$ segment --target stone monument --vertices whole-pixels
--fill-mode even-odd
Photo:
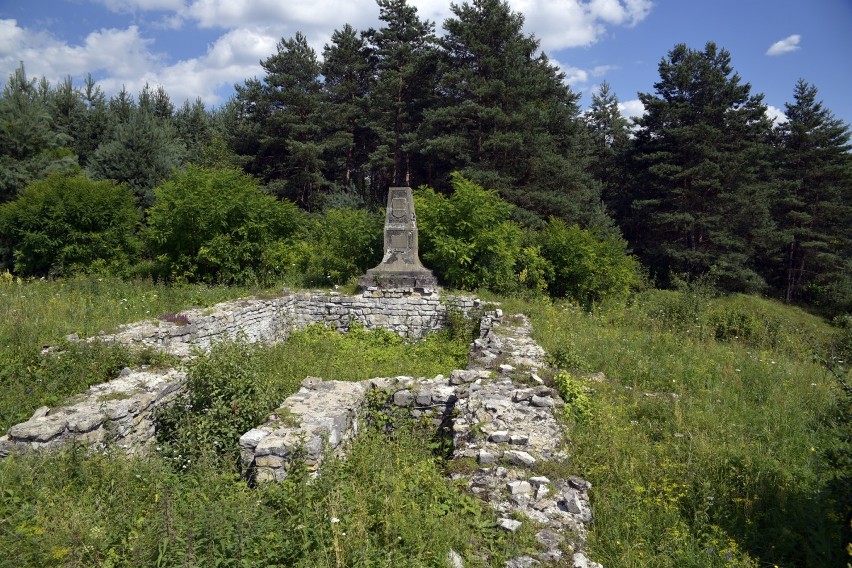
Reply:
[[[393,187],[389,190],[384,234],[384,257],[379,265],[369,270],[359,280],[359,288],[364,289],[374,288],[385,289],[436,289],[438,285],[437,280],[431,271],[421,264],[418,254],[418,233],[412,191],[410,187]]]

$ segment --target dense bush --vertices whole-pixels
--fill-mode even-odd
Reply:
[[[307,284],[340,284],[360,275],[381,261],[383,246],[383,219],[381,215],[361,209],[333,208],[309,220],[307,239],[297,245],[296,264]]]
[[[594,234],[575,225],[570,227],[563,220],[551,218],[540,235],[541,255],[553,265],[553,274],[547,285],[551,296],[571,298],[587,306],[607,300],[624,300],[639,283],[639,266],[637,260],[626,253],[626,242],[617,237],[608,237],[602,240],[597,238]]]
[[[18,199],[0,206],[0,238],[7,249],[5,263],[13,266],[17,274],[37,276],[62,275],[100,265],[120,270],[139,253],[138,241],[134,235],[139,219],[133,196],[125,186],[117,186],[109,181],[94,181],[82,175],[69,176],[54,175],[31,183]]]
[[[487,288],[504,292],[513,291],[516,286],[515,264],[521,250],[523,233],[520,227],[509,220],[513,207],[493,193],[455,173],[452,178],[453,194],[447,198],[430,188],[422,188],[415,197],[423,262],[435,271],[441,280],[448,286],[461,289]]]
[[[263,265],[264,252],[269,248],[294,236],[301,223],[300,213],[293,203],[280,201],[262,192],[253,178],[233,169],[208,169],[191,165],[179,172],[155,191],[155,203],[148,212],[147,242],[156,256],[157,268],[167,279],[224,283],[244,283],[260,281],[274,275],[275,268]]]
[[[415,194],[420,229],[422,258],[446,285],[462,289],[486,288],[499,293],[509,294],[549,292],[552,296],[572,298],[586,306],[608,300],[623,300],[640,283],[638,262],[627,253],[625,240],[612,236],[601,239],[593,233],[555,218],[550,220],[542,231],[525,230],[510,219],[513,207],[494,193],[483,188],[455,173],[451,179],[455,192],[447,198],[426,187]]]

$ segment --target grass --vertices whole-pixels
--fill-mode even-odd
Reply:
[[[626,309],[589,313],[568,304],[542,303],[508,307],[530,309],[536,338],[560,365],[580,375],[585,371],[604,371],[608,381],[588,383],[591,414],[568,416],[574,468],[594,483],[593,498],[596,521],[589,540],[593,558],[607,566],[845,566],[844,517],[849,514],[849,492],[837,480],[848,479],[849,471],[839,467],[835,456],[849,453],[848,418],[837,380],[822,363],[838,331],[817,318],[778,303],[740,296],[722,299],[692,297],[688,294],[653,291],[640,296]]]
[[[3,391],[0,401],[0,432],[28,418],[37,407],[57,405],[69,396],[83,391],[92,385],[114,378],[123,367],[141,364],[165,365],[171,362],[153,352],[133,354],[119,346],[69,344],[62,339],[75,332],[80,337],[91,337],[102,331],[109,332],[120,324],[155,317],[159,314],[179,311],[190,306],[208,306],[224,300],[248,295],[254,291],[247,288],[209,287],[201,285],[168,286],[142,281],[127,281],[105,276],[79,276],[64,280],[22,280],[9,277],[0,279],[0,338],[0,387]],[[40,356],[41,349],[49,344],[63,350],[61,357],[45,358]]]

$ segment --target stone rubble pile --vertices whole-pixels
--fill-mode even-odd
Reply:
[[[461,460],[467,473],[453,474],[456,479],[465,479],[471,492],[480,497],[498,512],[502,529],[513,533],[525,523],[535,523],[536,537],[544,550],[540,554],[512,559],[506,567],[557,565],[594,568],[601,566],[587,559],[582,549],[592,517],[588,494],[590,483],[579,478],[549,479],[538,470],[564,470],[569,457],[561,445],[565,437],[554,413],[565,407],[560,398],[536,373],[545,367],[545,353],[530,337],[530,324],[524,316],[515,316],[515,321],[496,326],[502,315],[498,310],[485,314],[482,336],[474,342],[468,368],[430,379],[406,377],[372,379],[356,383],[308,378],[297,393],[287,398],[267,422],[247,432],[239,441],[243,466],[256,481],[281,481],[298,458],[304,461],[310,471],[316,471],[327,451],[340,453],[370,418],[368,401],[369,393],[379,390],[389,406],[417,418],[430,417],[436,427],[449,425],[453,431],[454,460]]]
[[[499,309],[481,315],[480,336],[472,344],[467,368],[430,379],[406,377],[379,378],[358,382],[328,381],[310,377],[265,422],[240,437],[241,461],[256,482],[282,480],[295,460],[303,460],[311,472],[318,470],[327,451],[341,453],[370,419],[370,408],[378,399],[397,412],[432,421],[435,428],[449,428],[454,439],[455,478],[464,480],[472,493],[480,497],[498,512],[502,529],[512,533],[531,523],[543,551],[507,561],[506,568],[550,565],[601,568],[583,553],[587,527],[592,520],[587,480],[553,473],[566,471],[568,456],[563,446],[564,435],[557,418],[564,405],[559,396],[538,374],[546,375],[545,351],[531,338],[529,320],[524,316],[504,317]],[[170,322],[141,322],[123,327],[117,334],[96,338],[136,346],[149,346],[186,358],[226,337],[269,342],[284,340],[292,329],[319,322],[344,330],[356,321],[368,328],[387,327],[405,336],[419,337],[444,325],[450,305],[466,313],[482,307],[479,301],[463,297],[439,299],[436,292],[369,290],[359,295],[291,294],[272,300],[253,299],[224,303],[207,310],[189,310]],[[102,447],[108,443],[134,453],[154,441],[153,410],[173,400],[185,384],[185,373],[175,370],[157,372],[124,370],[118,379],[93,387],[57,409],[40,408],[29,421],[13,426],[0,440],[0,455],[37,448],[52,449],[74,442]],[[454,566],[464,565],[458,554],[449,562]]]
[[[550,479],[539,470],[562,470],[569,459],[563,447],[564,435],[555,415],[565,406],[556,392],[544,383],[537,372],[546,367],[544,350],[531,339],[528,318],[519,315],[503,325],[494,327],[474,342],[468,370],[454,373],[454,380],[463,382],[457,390],[456,416],[454,420],[454,458],[476,462],[469,473],[458,473],[453,477],[466,479],[471,492],[485,499],[501,516],[500,525],[505,531],[514,532],[526,522],[536,522],[536,538],[546,551],[535,555],[513,559],[505,566],[515,568],[571,562],[570,566],[595,568],[601,566],[589,560],[582,550],[592,516],[588,494],[591,484],[572,475],[566,479]],[[496,370],[498,376],[492,379],[490,370]]]

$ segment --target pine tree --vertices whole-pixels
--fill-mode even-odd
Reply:
[[[584,117],[590,132],[593,151],[592,170],[595,176],[602,184],[602,197],[607,206],[610,215],[624,229],[626,224],[630,206],[627,162],[630,150],[630,129],[628,120],[620,113],[618,97],[611,90],[610,84],[604,81],[592,96],[589,110]]]
[[[134,109],[126,122],[120,123],[115,127],[109,140],[99,146],[93,155],[86,172],[94,179],[109,179],[128,184],[136,196],[139,206],[146,210],[153,202],[154,195],[153,189],[167,177],[174,169],[182,164],[185,153],[185,149],[170,124],[156,118],[152,113],[139,109]]]
[[[455,17],[444,22],[446,34],[442,41],[444,60],[438,90],[441,95],[438,106],[427,112],[423,132],[423,150],[432,162],[435,182],[441,182],[455,169],[486,187],[496,189],[511,202],[542,217],[557,215],[583,225],[608,226],[600,201],[600,188],[589,172],[589,149],[586,131],[579,119],[578,97],[564,84],[564,76],[538,50],[538,40],[523,33],[523,16],[511,10],[507,2],[500,0],[476,0],[452,8]]]
[[[730,53],[711,42],[700,52],[680,43],[659,63],[660,81],[654,85],[657,94],[639,93],[647,113],[637,121],[639,128],[636,134],[636,172],[633,208],[638,233],[632,235],[634,248],[642,255],[662,285],[681,275],[690,278],[712,273],[723,289],[750,291],[762,289],[766,284],[756,269],[757,261],[770,249],[775,232],[768,212],[772,189],[769,161],[771,127],[761,95],[752,95],[750,84],[740,82],[740,76],[732,71]]]
[[[323,114],[326,141],[325,152],[327,177],[339,188],[346,190],[353,188],[365,193],[363,169],[368,158],[371,145],[370,134],[366,126],[369,104],[370,82],[373,70],[364,41],[349,24],[333,33],[330,44],[326,45],[323,52],[322,74],[324,78],[325,110]]]
[[[256,147],[247,149],[253,156],[248,170],[264,180],[267,189],[276,195],[293,200],[306,207],[310,206],[316,192],[328,186],[322,174],[322,161],[323,143],[320,126],[322,110],[320,68],[315,52],[308,44],[304,35],[299,32],[292,38],[278,41],[276,53],[261,62],[266,74],[262,81],[254,79],[237,88],[237,112],[253,124],[258,137]]]
[[[52,173],[69,173],[78,170],[77,160],[68,147],[72,139],[55,125],[51,103],[51,91],[48,83],[43,78],[40,82],[28,79],[22,63],[10,77],[0,96],[0,202],[8,201],[18,196],[30,182],[43,178]]]
[[[204,150],[213,136],[212,119],[201,99],[197,98],[192,105],[187,99],[174,114],[174,125],[177,133],[187,150],[186,161],[198,164],[201,160]]]
[[[372,85],[369,127],[376,138],[376,146],[369,158],[371,189],[375,198],[380,200],[390,185],[417,185],[418,165],[415,149],[417,132],[424,112],[434,102],[434,89],[437,58],[436,38],[434,34],[434,23],[419,18],[416,9],[404,0],[377,0],[380,10],[380,19],[386,25],[379,29],[369,29],[364,35],[369,47],[370,56],[375,59],[376,73]]]
[[[97,148],[107,139],[111,132],[112,122],[105,95],[89,73],[81,91],[81,99],[85,110],[73,128],[73,139],[72,147],[78,157],[81,167],[86,167]]]
[[[852,278],[848,271],[852,262],[852,161],[849,126],[835,117],[817,98],[817,88],[800,79],[794,89],[794,102],[785,104],[787,120],[778,127],[781,140],[780,165],[784,182],[780,199],[776,202],[775,215],[784,235],[783,272],[778,279],[786,301],[807,300],[835,308],[842,306],[852,307]]]

